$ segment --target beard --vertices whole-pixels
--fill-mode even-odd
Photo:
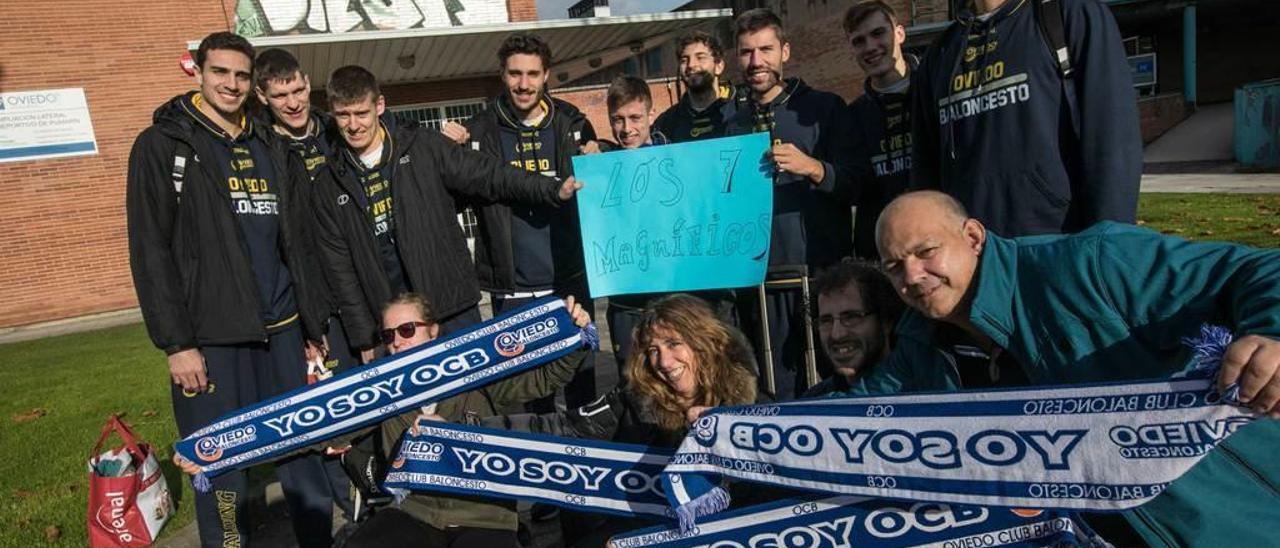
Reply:
[[[683,80],[688,89],[695,92],[702,92],[708,90],[714,85],[715,77],[707,71],[700,71],[686,75]]]

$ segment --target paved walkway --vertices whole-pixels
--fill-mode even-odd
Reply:
[[[1226,174],[1212,173],[1194,173],[1190,174],[1146,174],[1142,177],[1141,192],[1238,193],[1280,193],[1280,173],[1259,173],[1255,174],[1233,173]]]

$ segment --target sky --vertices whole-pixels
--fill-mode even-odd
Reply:
[[[684,4],[688,0],[609,0],[611,15],[628,15],[640,13],[665,12]],[[539,20],[560,19],[567,19],[567,9],[578,0],[536,0]]]

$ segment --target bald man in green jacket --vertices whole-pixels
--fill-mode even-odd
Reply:
[[[1202,323],[1226,325],[1235,334],[1218,377],[1220,388],[1239,381],[1241,401],[1256,411],[1280,419],[1280,252],[1231,244],[1190,242],[1129,225],[1105,222],[1077,234],[1005,239],[989,232],[953,199],[935,191],[904,194],[887,207],[877,223],[877,240],[884,267],[899,294],[911,309],[897,328],[897,343],[887,359],[855,382],[851,394],[875,394],[1164,378],[1183,371],[1193,360],[1181,338],[1198,334]],[[1259,546],[1279,543],[1274,527],[1280,507],[1280,421],[1262,419],[1238,431],[1152,502],[1122,514],[1134,531],[1152,546]]]

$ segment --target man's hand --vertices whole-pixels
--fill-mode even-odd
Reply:
[[[575,301],[575,297],[571,295],[564,299],[564,301],[567,309],[575,325],[580,328],[585,328],[591,322],[591,318],[588,312],[579,304]]]
[[[698,420],[703,412],[707,411],[711,407],[703,406],[693,406],[686,411],[686,420],[690,426]]]
[[[569,201],[575,194],[579,190],[583,187],[582,183],[577,181],[572,175],[563,181],[560,187],[558,194],[559,199],[563,202]]]
[[[448,121],[441,127],[441,131],[444,136],[449,139],[460,145],[465,144],[470,138],[469,132],[465,126],[456,122]]]
[[[168,361],[172,382],[181,386],[185,392],[194,394],[205,392],[208,384],[205,361],[200,350],[194,348],[181,351],[168,356]]]
[[[779,172],[795,174],[809,179],[816,184],[821,183],[825,175],[825,166],[819,161],[806,154],[793,144],[785,143],[772,146],[768,153],[769,158],[774,162]]]
[[[304,346],[304,352],[307,362],[323,361],[328,355],[328,348],[327,341],[323,340],[319,342],[307,340]]]
[[[376,357],[376,353],[374,348],[369,348],[360,351],[360,358],[362,364],[367,364],[373,361]]]
[[[179,453],[174,453],[172,461],[183,473],[194,476],[196,474],[200,472],[199,466],[183,457]]]
[[[349,444],[339,447],[330,446],[324,448],[324,455],[329,456],[343,455],[349,451],[353,447]]]
[[[1218,381],[1219,390],[1224,392],[1228,385],[1238,382],[1240,389],[1240,401],[1259,413],[1268,414],[1272,418],[1280,419],[1280,341],[1268,337],[1256,335],[1247,335],[1232,342],[1226,349]]]
[[[598,141],[593,140],[585,143],[580,146],[580,153],[586,155],[600,153],[601,149]]]

